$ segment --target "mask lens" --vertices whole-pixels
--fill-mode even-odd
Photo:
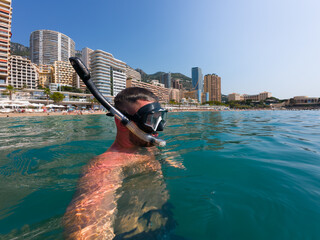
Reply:
[[[158,125],[161,120],[161,114],[158,112],[154,113],[148,114],[146,120],[145,125],[152,128],[154,132],[155,130],[156,132],[156,129]]]
[[[157,131],[163,131],[163,129],[166,123],[167,110],[162,108],[161,107],[160,103],[156,102],[155,102],[148,104],[140,108],[137,113],[136,113],[128,119],[136,122],[138,124],[139,128],[148,133],[151,133]]]

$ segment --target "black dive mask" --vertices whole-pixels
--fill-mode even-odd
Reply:
[[[160,103],[156,102],[153,102],[142,107],[133,115],[124,114],[129,118],[129,119],[133,121],[137,124],[139,128],[147,133],[150,133],[158,131],[163,131],[164,127],[165,127],[166,123],[167,110],[161,107]]]

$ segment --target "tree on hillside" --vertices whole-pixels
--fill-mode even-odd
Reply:
[[[53,103],[58,103],[62,101],[64,101],[62,100],[66,97],[61,93],[59,92],[54,92],[54,93],[50,95],[50,98],[55,102]]]

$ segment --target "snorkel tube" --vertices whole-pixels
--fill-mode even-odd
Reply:
[[[163,147],[167,144],[166,143],[165,141],[148,134],[143,131],[135,124],[119,111],[110,103],[108,101],[99,91],[90,78],[90,72],[80,59],[76,57],[72,57],[68,59],[76,72],[96,99],[112,114],[118,119],[120,120],[122,124],[126,126],[130,131],[142,140],[148,142],[150,142],[156,145]]]

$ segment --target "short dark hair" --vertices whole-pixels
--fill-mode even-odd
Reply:
[[[154,93],[147,89],[139,87],[131,87],[125,89],[118,93],[114,99],[115,107],[116,108],[121,111],[124,111],[125,107],[130,103],[134,103],[138,100],[140,100],[158,102],[158,98]]]

